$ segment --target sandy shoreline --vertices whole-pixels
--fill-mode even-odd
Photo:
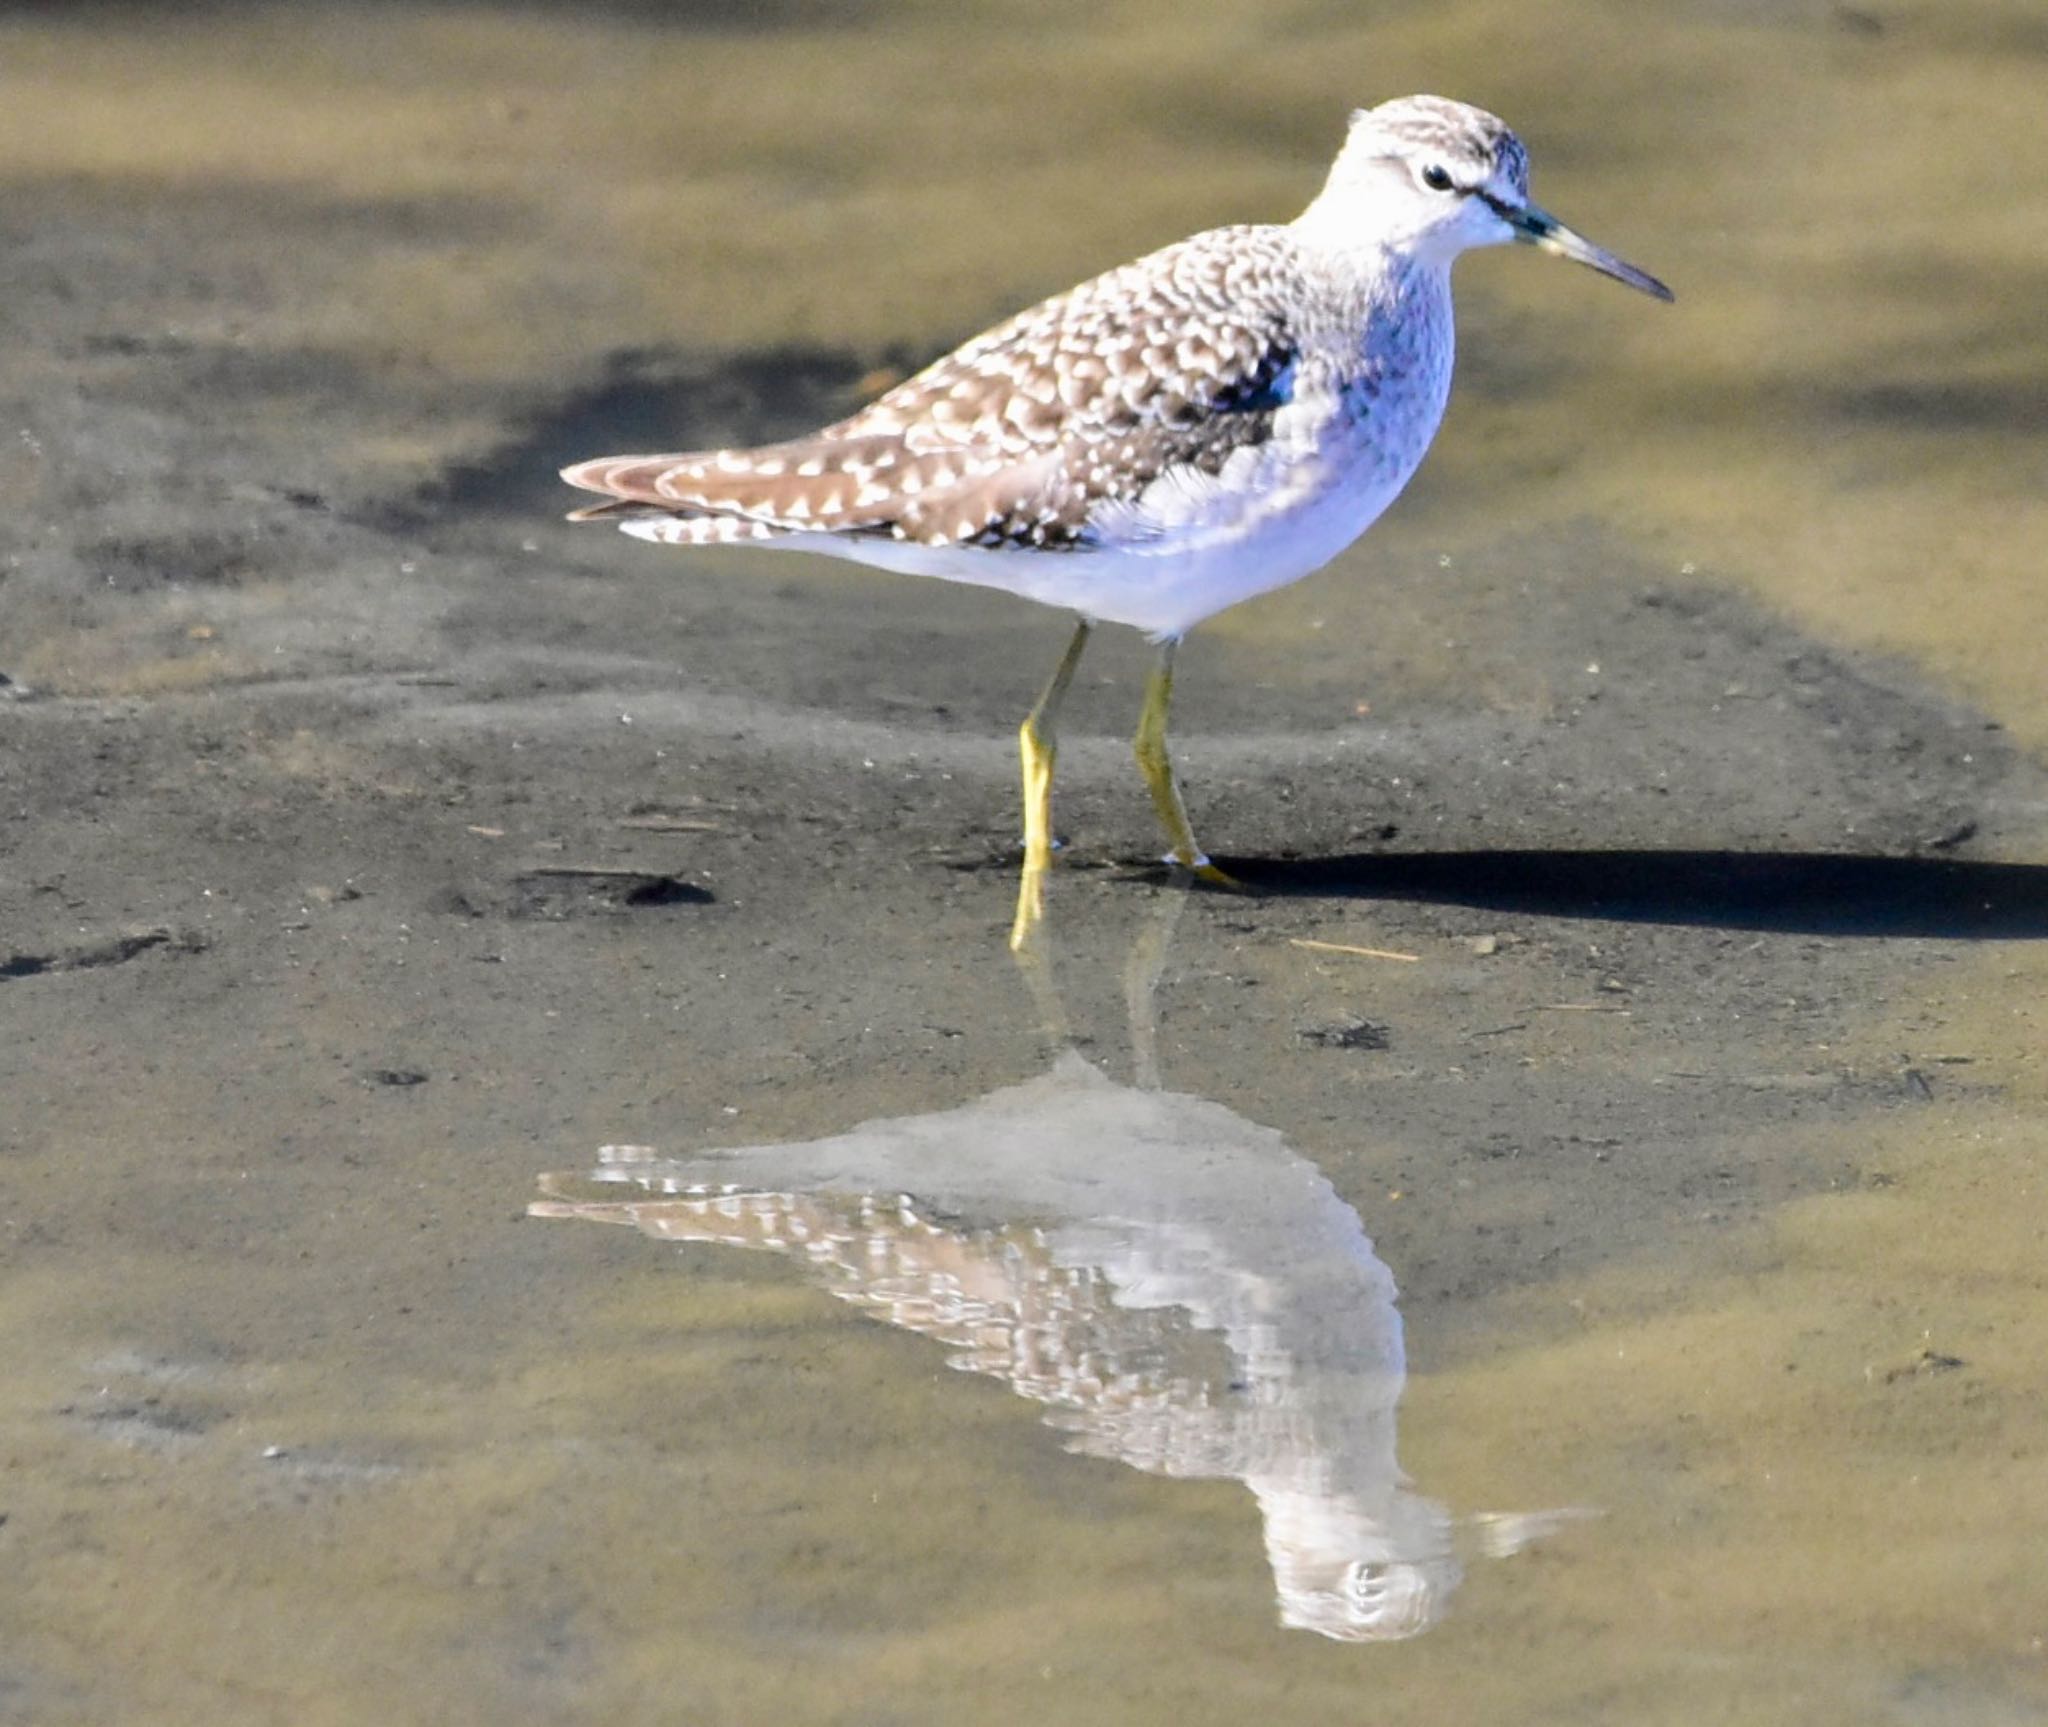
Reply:
[[[701,166],[682,209],[745,208],[761,175],[809,188],[746,244],[782,260],[749,326],[746,248],[659,303],[677,248],[631,222],[659,185],[620,119],[572,127],[562,26],[454,14],[407,20],[415,85],[373,53],[252,25],[229,94],[278,129],[274,177],[227,119],[162,118],[182,152],[153,175],[128,133],[204,86],[203,54],[182,43],[140,91],[135,33],[10,20],[39,104],[86,101],[70,141],[0,124],[12,290],[0,475],[0,1170],[5,1261],[0,1719],[670,1719],[686,1685],[728,1720],[843,1720],[836,1687],[902,1701],[895,1718],[1118,1720],[1324,1719],[1359,1696],[1358,1656],[1280,1633],[1249,1512],[1220,1489],[1068,1458],[1027,1407],[844,1312],[775,1265],[522,1220],[537,1179],[627,1140],[694,1154],[957,1107],[1044,1070],[1037,1006],[1008,961],[1014,732],[1065,626],[1003,597],[747,554],[684,560],[560,522],[556,461],[668,429],[705,444],[800,430],[1122,226],[1099,202],[1045,253],[1002,250],[1022,197],[999,183],[995,264],[937,252],[856,317],[783,279],[874,224],[874,191],[826,136],[777,167]],[[1283,1136],[1355,1211],[1401,1290],[1411,1369],[1401,1455],[1456,1506],[1599,1504],[1608,1516],[1467,1582],[1448,1624],[1373,1669],[1419,1719],[1543,1699],[1545,1719],[1694,1720],[1670,1676],[1709,1664],[1749,1719],[1897,1718],[2019,1719],[2043,1684],[2026,1518],[2041,1450],[2038,1176],[2048,815],[2035,609],[1925,621],[1850,547],[1828,587],[1818,552],[1855,512],[1831,491],[1768,571],[1754,556],[1792,507],[1725,450],[1703,391],[1691,478],[1655,496],[1680,434],[1626,453],[1622,503],[1581,407],[1616,383],[1705,367],[1750,315],[1714,292],[1670,371],[1620,308],[1485,278],[1471,390],[1409,512],[1335,570],[1194,638],[1183,661],[1177,745],[1200,832],[1261,893],[1189,903],[1157,991],[1165,1081]],[[1162,895],[1148,808],[1126,750],[1144,665],[1135,637],[1092,649],[1064,739],[1053,933],[1066,1008],[1090,1059],[1128,1071],[1124,963]],[[1860,459],[1913,466],[1913,546],[1958,517],[1979,606],[2021,605],[2027,580],[1982,509],[1997,463],[1942,478],[1908,412],[1877,426]],[[1215,188],[1277,197],[1303,144],[1292,126],[1190,151],[1144,217],[1165,226]],[[773,33],[696,44],[731,77],[775,66]],[[1619,190],[1583,141],[1550,171],[1586,204]],[[369,91],[390,134],[347,169],[346,97]],[[802,64],[888,61],[864,35],[819,28]],[[1694,556],[1715,486],[1749,499],[1723,541]],[[782,72],[750,125],[787,130],[804,92]],[[969,163],[933,191],[934,224],[969,220]],[[1138,120],[1068,140],[1079,175]],[[1610,435],[1678,409],[1646,382]],[[620,173],[578,252],[585,176]],[[649,33],[664,75],[688,78],[685,49]],[[2003,448],[1992,411],[1953,447]],[[1863,53],[1835,25],[1799,54]],[[716,116],[673,121],[708,153]],[[1458,505],[1491,476],[1498,513]]]

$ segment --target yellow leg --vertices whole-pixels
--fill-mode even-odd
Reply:
[[[1242,884],[1212,864],[1196,843],[1174,775],[1166,739],[1177,641],[1169,639],[1162,644],[1159,658],[1147,682],[1144,703],[1134,743],[1134,753],[1171,846],[1166,860],[1215,885],[1239,890]]]
[[[1056,730],[1057,714],[1085,646],[1092,625],[1084,618],[1078,625],[1056,671],[1019,729],[1023,792],[1024,860],[1010,946],[1020,952],[1044,917],[1044,877],[1052,857],[1051,792],[1057,749]]]

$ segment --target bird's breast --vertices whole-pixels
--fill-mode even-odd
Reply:
[[[1448,400],[1454,353],[1452,312],[1447,279],[1439,272],[1417,272],[1399,283],[1393,293],[1369,302],[1358,327],[1336,346],[1330,369],[1330,438],[1343,442],[1341,426],[1351,434],[1343,447],[1363,471],[1353,478],[1403,485],[1415,471],[1440,425]]]

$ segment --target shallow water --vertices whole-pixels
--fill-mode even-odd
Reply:
[[[16,10],[0,21],[10,313],[0,627],[0,1720],[1149,1721],[2016,1722],[2048,1713],[2048,1290],[2041,1265],[2048,903],[2039,234],[2048,231],[2047,32],[2026,4],[1511,6],[1065,6],[445,7]],[[1123,743],[1143,658],[1105,639],[1074,691],[1046,967],[1008,959],[1010,734],[1063,629],[1003,600],[797,560],[675,562],[557,522],[553,461],[604,445],[791,432],[1022,302],[1203,224],[1290,214],[1313,189],[1350,106],[1416,87],[1484,101],[1523,131],[1545,205],[1675,284],[1672,309],[1524,254],[1460,266],[1461,374],[1450,420],[1411,494],[1333,571],[1220,619],[1185,655],[1178,740],[1199,825],[1259,894],[1184,897],[1132,862],[1154,844]]]

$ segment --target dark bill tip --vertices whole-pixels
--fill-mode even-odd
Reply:
[[[1518,210],[1496,205],[1496,209],[1513,230],[1518,240],[1584,265],[1663,302],[1673,302],[1676,296],[1664,282],[1591,242],[1532,204]]]

